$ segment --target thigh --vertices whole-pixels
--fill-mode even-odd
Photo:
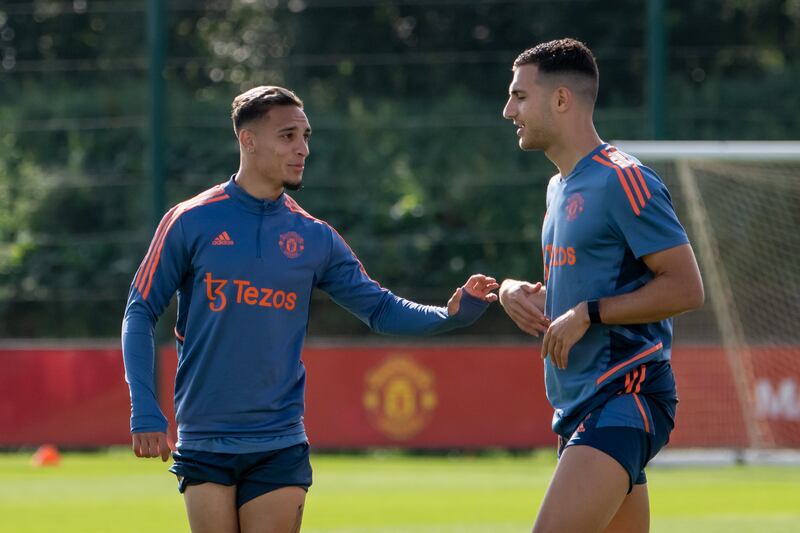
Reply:
[[[583,445],[596,449],[615,459],[629,474],[629,493],[636,484],[646,483],[644,469],[654,449],[654,427],[647,404],[634,393],[616,396],[587,415],[566,443],[566,448]]]
[[[627,495],[622,504],[605,530],[606,533],[647,533],[649,530],[650,521],[648,489],[646,484],[634,485],[631,492]]]
[[[239,508],[239,522],[242,533],[296,533],[300,531],[305,502],[306,492],[303,488],[293,486],[276,489],[250,500]]]
[[[627,471],[614,459],[603,452],[588,446],[569,446],[564,450],[545,496],[534,526],[534,533],[561,532],[567,531],[577,533],[603,531],[609,524],[625,499],[629,485],[629,476]]]
[[[230,486],[206,482],[205,483],[189,485],[185,488],[184,496],[187,512],[192,533],[239,533],[239,527],[236,503],[236,486]]]

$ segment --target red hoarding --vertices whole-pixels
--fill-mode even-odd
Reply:
[[[307,347],[302,356],[308,372],[306,424],[311,441],[316,448],[400,447],[419,449],[504,447],[523,448],[553,445],[554,439],[549,430],[552,412],[544,396],[542,365],[537,346],[505,345],[434,346],[412,345]],[[113,348],[0,348],[0,446],[12,447],[50,442],[64,446],[98,446],[128,443],[129,398],[119,349]],[[682,346],[674,349],[673,359],[681,400],[672,446],[746,446],[753,431],[765,446],[800,447],[800,348],[754,348],[745,354],[748,375],[745,400],[739,393],[724,352],[718,347]],[[174,348],[161,351],[162,397],[170,399],[176,364]],[[748,428],[741,413],[749,412],[757,421]],[[165,414],[172,415],[171,405],[165,405]]]
[[[303,359],[307,373],[305,425],[311,442],[316,448],[402,447],[422,449],[503,447],[526,448],[552,444],[555,440],[549,429],[552,413],[544,394],[542,366],[537,347],[503,346],[360,346],[309,347],[304,350]],[[176,365],[175,350],[166,348],[162,353],[164,374],[174,375]],[[172,378],[162,380],[161,397],[171,397]]]
[[[47,442],[73,446],[91,446],[103,444],[121,444],[129,441],[129,416],[130,402],[125,381],[120,349],[111,348],[36,348],[26,349],[0,349],[0,446],[36,445]]]

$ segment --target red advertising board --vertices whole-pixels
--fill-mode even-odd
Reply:
[[[544,394],[542,365],[534,347],[496,347],[486,346],[439,347],[397,346],[374,348],[316,348],[308,354],[307,425],[310,441],[318,447],[401,446],[416,448],[480,448],[490,446],[522,448],[552,444],[555,440],[548,428],[552,413]]]
[[[0,446],[38,445],[44,443],[52,443],[69,446],[90,446],[127,443],[129,439],[129,416],[130,402],[119,348],[34,348],[0,349]]]
[[[504,447],[525,448],[554,445],[549,423],[553,412],[546,402],[538,346],[506,345],[435,346],[427,345],[309,346],[302,355],[308,374],[306,424],[311,441],[317,449],[336,448],[397,447],[420,449]],[[31,348],[0,349],[0,447],[29,446],[49,442],[64,446],[99,446],[128,443],[129,400],[120,351],[115,348]],[[681,401],[671,446],[747,446],[753,430],[766,446],[800,447],[800,348],[753,348],[745,355],[748,374],[746,397],[740,395],[723,350],[718,347],[684,346],[674,349],[673,360]],[[166,347],[160,356],[163,375],[161,391],[167,416],[172,416],[171,401],[176,359],[174,349]],[[749,428],[744,422],[743,411],[755,417]]]
[[[739,353],[742,384],[737,388],[736,379],[723,349],[716,346],[679,346],[673,350],[673,362],[680,400],[676,428],[671,437],[672,445],[703,447],[745,447],[755,445],[763,447],[800,447],[800,347],[773,345],[751,347]],[[744,420],[751,420],[748,428]]]
[[[308,347],[304,350],[303,359],[307,374],[305,423],[310,441],[318,449],[329,448],[400,447],[420,449],[504,447],[509,448],[527,448],[553,444],[555,440],[549,430],[552,413],[544,394],[542,366],[537,347],[503,346],[361,346]],[[174,349],[166,349],[161,353],[165,374],[174,375],[176,362]],[[161,397],[171,397],[172,380],[162,381]]]

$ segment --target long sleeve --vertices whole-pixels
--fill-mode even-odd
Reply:
[[[377,333],[415,336],[432,335],[473,324],[483,313],[489,304],[462,291],[462,297],[459,312],[450,318],[446,308],[419,304],[399,297],[370,278],[353,252],[338,233],[331,229],[331,250],[327,264],[316,285],[331,296],[335,302],[352,313]]]
[[[129,386],[131,401],[131,432],[145,432],[166,431],[167,421],[158,404],[155,388],[154,371],[155,352],[154,331],[156,322],[167,306],[185,274],[188,256],[183,240],[180,219],[180,211],[173,209],[164,216],[154,236],[147,253],[138,270],[131,286],[122,326],[122,345],[126,380]]]

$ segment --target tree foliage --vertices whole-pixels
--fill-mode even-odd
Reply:
[[[642,0],[609,3],[592,0],[513,1],[209,0],[171,3],[168,10],[167,117],[168,197],[172,204],[225,179],[236,170],[237,152],[228,117],[230,100],[241,91],[262,83],[292,87],[305,101],[314,132],[305,190],[293,195],[307,210],[341,230],[375,279],[405,296],[440,303],[473,271],[504,277],[540,278],[539,227],[544,209],[544,186],[553,166],[541,155],[523,154],[516,146],[513,128],[500,117],[515,55],[534,43],[567,35],[585,40],[597,55],[602,75],[597,124],[604,138],[642,138],[646,131],[646,3]],[[144,155],[147,144],[145,3],[37,0],[0,6],[0,336],[115,336],[132,274],[144,253],[153,227]],[[800,75],[800,4],[794,1],[733,0],[669,2],[666,20],[669,37],[668,103],[670,135],[682,139],[795,139],[800,132],[800,117],[784,110],[800,108],[796,83]],[[311,328],[320,334],[359,333],[364,328],[323,302]],[[473,332],[513,333],[515,328],[496,311]]]

